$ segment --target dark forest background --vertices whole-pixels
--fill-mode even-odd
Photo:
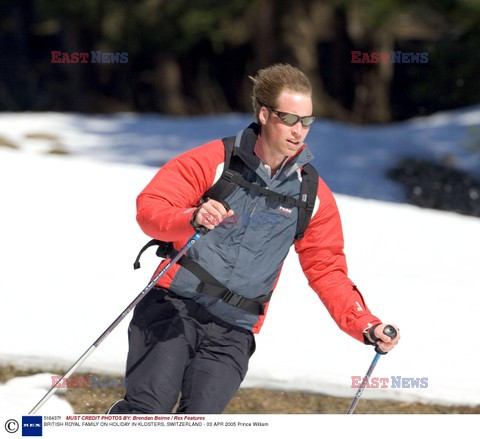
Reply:
[[[318,116],[356,123],[383,123],[480,103],[480,0],[474,0],[200,0],[1,0],[0,8],[0,111],[72,111],[92,113],[105,113],[122,111],[153,112],[175,115],[192,115],[231,112],[249,112],[251,84],[247,76],[274,62],[288,62],[300,68],[309,76],[315,87],[315,112]],[[51,64],[51,54],[53,50],[65,52],[128,52],[128,64]],[[351,63],[353,49],[368,52],[428,52],[428,64]]]

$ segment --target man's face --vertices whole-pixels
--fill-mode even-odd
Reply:
[[[303,144],[306,137],[309,131],[309,127],[303,127],[300,119],[295,125],[291,126],[281,120],[278,115],[269,110],[265,107],[262,107],[259,114],[259,119],[262,125],[261,135],[268,148],[280,156],[293,156]],[[304,94],[286,91],[282,91],[277,100],[277,106],[273,109],[281,112],[294,114],[301,117],[312,115],[313,107],[311,97]]]

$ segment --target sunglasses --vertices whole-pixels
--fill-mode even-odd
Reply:
[[[314,116],[307,116],[301,117],[295,114],[283,112],[278,111],[271,107],[258,102],[263,106],[270,110],[271,112],[275,114],[285,123],[290,126],[294,125],[299,121],[301,121],[303,127],[309,127],[314,122],[315,118]]]

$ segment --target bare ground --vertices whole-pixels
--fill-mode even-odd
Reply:
[[[230,403],[225,412],[229,414],[341,414],[346,412],[352,399],[334,397],[326,395],[304,392],[288,392],[256,388],[239,390]],[[359,414],[363,413],[374,414],[480,414],[480,406],[450,406],[377,400],[365,400],[360,400],[355,412]],[[98,414],[105,413],[113,402],[123,397],[124,389],[114,388],[99,389],[90,387],[66,389],[65,397],[74,408],[75,413],[90,414]],[[0,367],[0,384],[16,376],[24,376],[46,372],[54,374],[63,375],[64,371],[32,369],[21,370],[10,365]],[[88,377],[95,374],[86,373],[73,375],[77,377]],[[355,393],[352,388],[352,398]]]

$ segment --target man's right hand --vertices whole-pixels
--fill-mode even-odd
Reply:
[[[212,199],[208,199],[205,203],[203,203],[197,211],[195,216],[193,222],[195,226],[203,226],[210,230],[214,229],[214,228],[220,224],[227,218],[233,215],[234,211],[230,209],[228,211],[223,204],[217,201]]]

